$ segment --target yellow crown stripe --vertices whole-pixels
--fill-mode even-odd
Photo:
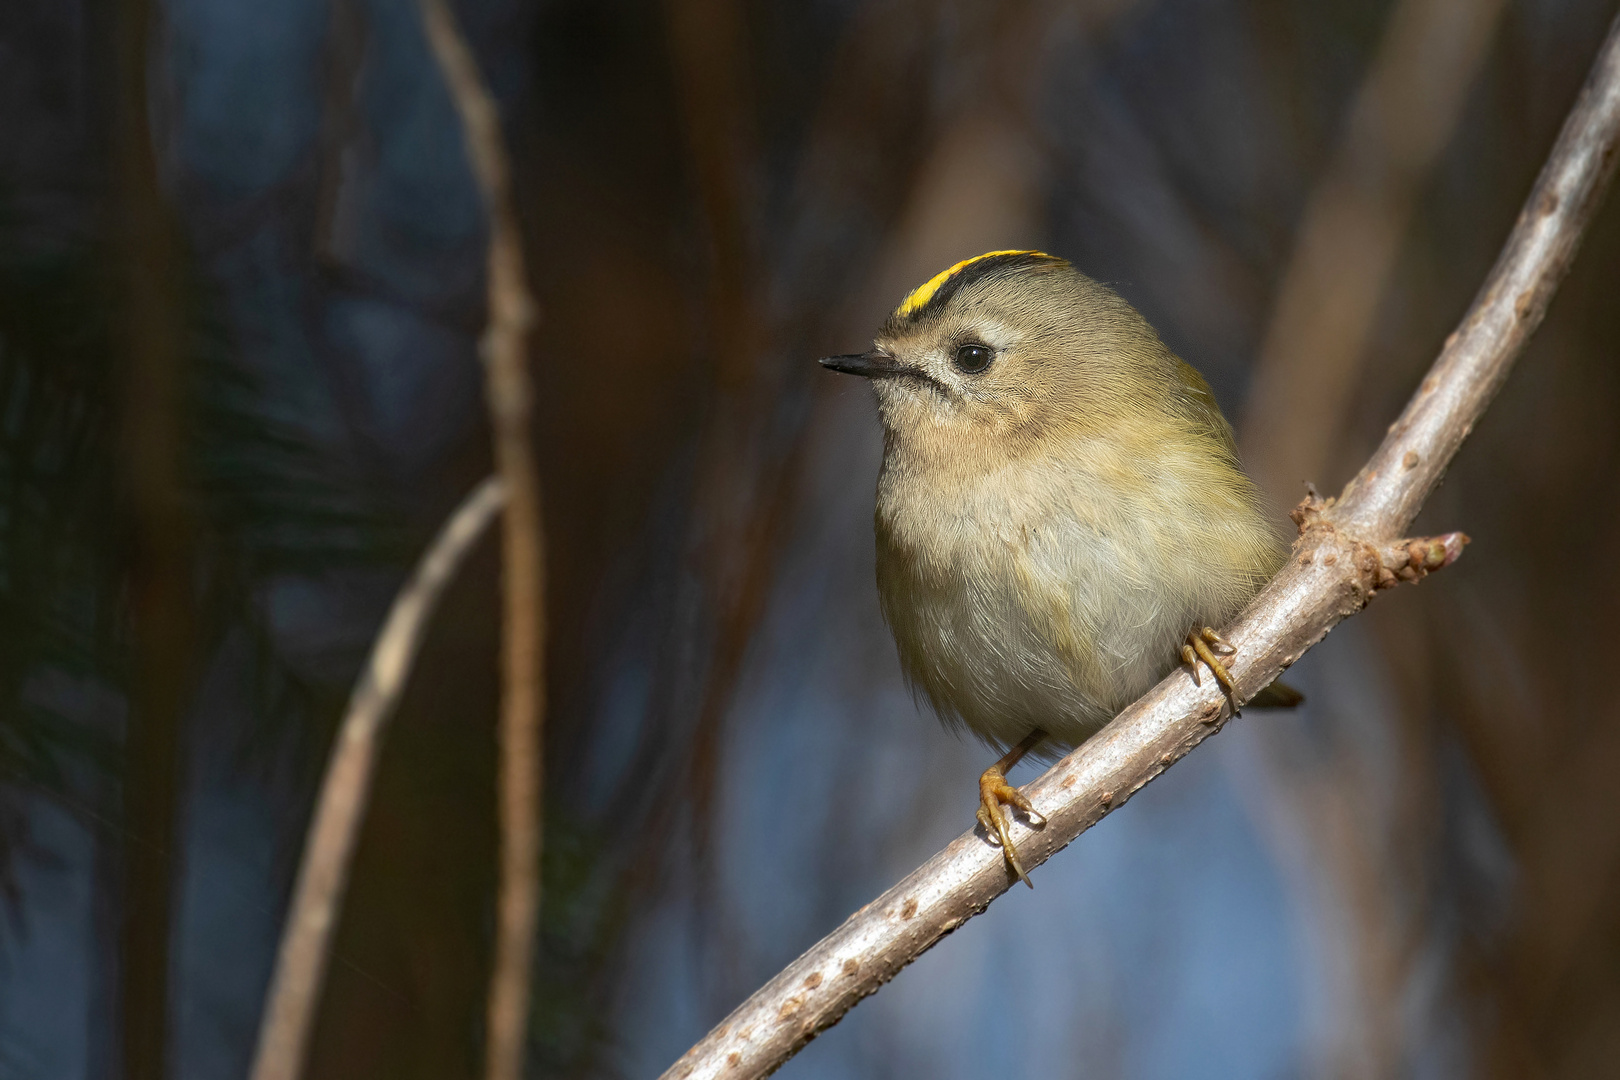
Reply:
[[[933,277],[907,295],[896,310],[896,315],[903,317],[909,316],[926,306],[942,286],[952,278],[972,265],[991,258],[1010,255],[1027,255],[1045,258],[1054,258],[1042,252],[1031,250],[1014,250],[1010,249],[987,252],[958,262]]]

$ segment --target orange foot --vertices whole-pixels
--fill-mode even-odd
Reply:
[[[1193,627],[1181,649],[1182,660],[1189,666],[1192,677],[1196,685],[1201,685],[1199,666],[1200,661],[1207,666],[1232,700],[1235,710],[1236,704],[1236,691],[1231,675],[1216,653],[1230,655],[1236,651],[1235,647],[1225,640],[1212,627]]]
[[[1028,798],[1006,781],[1006,771],[1018,763],[1026,753],[1046,737],[1044,731],[1036,730],[983,773],[979,779],[980,798],[977,819],[1002,850],[1008,864],[1020,880],[1033,889],[1033,885],[1019,860],[1009,827],[1008,816],[1002,806],[1011,806],[1022,812],[1034,827],[1043,827],[1046,822],[1044,816],[1034,809]]]

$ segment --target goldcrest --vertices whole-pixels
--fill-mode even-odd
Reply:
[[[1240,468],[1233,435],[1202,376],[1174,354],[1130,303],[1059,258],[1036,251],[995,251],[957,263],[910,293],[884,324],[867,353],[825,358],[822,365],[872,380],[885,437],[875,516],[878,594],[906,676],[948,725],[962,726],[1008,754],[981,777],[980,820],[1026,885],[1003,813],[1007,803],[1041,823],[1026,799],[1005,781],[1005,771],[1031,748],[1054,754],[1080,744],[1180,663],[1205,664],[1230,692],[1230,679],[1217,654],[1231,650],[1213,631],[1237,614],[1281,565],[1287,549],[1258,489]],[[1292,691],[1273,689],[1273,703],[1286,703]]]

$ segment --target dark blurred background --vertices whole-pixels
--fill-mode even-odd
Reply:
[[[1309,482],[1336,491],[1382,435],[1489,269],[1615,11],[1607,0],[803,0],[460,0],[456,9],[503,107],[542,320],[534,345],[552,591],[545,892],[531,1075],[653,1077],[765,978],[969,824],[984,749],[951,737],[910,700],[875,602],[870,516],[880,439],[868,389],[813,362],[861,347],[902,293],[952,261],[993,248],[1043,247],[1115,286],[1212,382],[1280,516]],[[491,467],[474,340],[483,322],[483,219],[454,114],[409,0],[4,1],[0,29],[0,1078],[243,1077],[314,788],[347,692],[394,590],[441,519]],[[1603,211],[1545,325],[1418,525],[1473,534],[1464,561],[1345,625],[1295,669],[1305,709],[1244,717],[811,1045],[781,1075],[800,1078],[1599,1077],[1620,1075],[1620,714],[1610,683],[1620,585],[1620,210]],[[488,540],[440,612],[381,761],[308,1073],[323,1079],[477,1076],[493,916],[497,562]]]

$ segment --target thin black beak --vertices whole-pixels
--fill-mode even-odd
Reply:
[[[873,351],[868,353],[839,355],[823,358],[819,361],[827,369],[869,378],[892,378],[910,374],[917,374],[914,370],[900,364],[891,356]]]

